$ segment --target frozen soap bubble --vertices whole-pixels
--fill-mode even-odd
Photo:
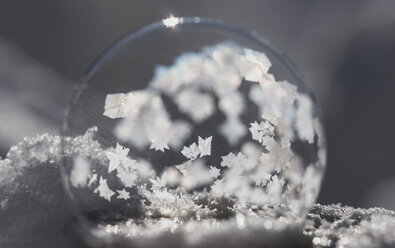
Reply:
[[[63,130],[66,137],[86,137],[83,144],[90,144],[95,149],[82,149],[80,154],[65,154],[62,172],[65,184],[79,217],[94,236],[105,240],[120,236],[134,242],[162,237],[166,234],[182,234],[184,242],[198,242],[204,236],[239,230],[280,229],[303,218],[317,197],[325,166],[325,142],[315,103],[310,92],[296,70],[282,54],[257,34],[218,20],[173,17],[141,29],[123,38],[102,55],[83,78],[70,105]],[[65,137],[63,144],[66,152],[71,143]],[[90,135],[80,136],[88,131]]]

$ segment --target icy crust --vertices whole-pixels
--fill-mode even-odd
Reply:
[[[326,205],[315,204],[307,217],[303,232],[306,235],[311,237],[313,245],[317,247],[348,247],[352,248],[375,247],[395,247],[395,212],[379,208],[363,209],[337,205]]]

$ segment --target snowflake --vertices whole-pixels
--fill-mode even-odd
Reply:
[[[127,110],[128,105],[126,104],[128,99],[128,94],[118,93],[120,94],[108,94],[106,97],[104,111],[103,115],[113,119],[126,117],[128,112],[128,108]]]
[[[162,188],[166,186],[166,179],[165,181],[166,175],[166,171],[162,176],[162,178],[157,177],[156,179],[149,179],[152,184],[152,187],[156,189]]]
[[[127,156],[129,152],[129,149],[127,148],[122,147],[121,145],[117,143],[115,150],[115,152],[112,148],[112,150],[105,151],[105,153],[107,157],[109,160],[109,164],[108,171],[109,173],[116,169],[117,169],[121,166],[122,162],[129,159]]]
[[[217,167],[210,166],[210,168],[209,172],[211,177],[216,178],[220,175],[220,169],[216,168]]]
[[[157,152],[158,150],[164,152],[164,149],[169,149],[169,147],[167,143],[168,142],[166,142],[162,140],[153,140],[151,145],[150,148],[151,149],[155,149]]]
[[[265,170],[261,169],[252,175],[250,175],[250,178],[254,181],[256,186],[265,186],[270,179],[271,178],[271,174],[265,172]]]
[[[194,121],[199,123],[211,116],[214,112],[215,108],[214,102],[212,98],[209,94],[201,93],[197,91],[193,90],[185,90],[177,95],[176,101],[181,111],[188,114]]]
[[[72,186],[77,187],[85,187],[88,178],[90,173],[90,166],[89,162],[84,159],[83,158],[78,156],[74,159],[73,168],[70,175],[70,179]]]
[[[136,184],[137,178],[137,172],[136,174],[134,170],[128,170],[124,168],[117,170],[117,176],[122,182],[126,187],[131,187]]]
[[[254,140],[256,140],[264,145],[268,143],[268,138],[265,137],[271,136],[269,137],[274,136],[274,127],[270,122],[262,120],[260,124],[256,123],[258,122],[251,123],[250,131]]]
[[[227,154],[229,155],[223,156],[222,155],[222,159],[221,166],[224,167],[229,167],[235,166],[244,165],[245,162],[247,158],[245,155],[240,152],[236,155],[232,153]]]
[[[233,118],[228,118],[220,127],[220,132],[227,140],[231,145],[236,145],[240,140],[246,133],[246,128],[240,120],[241,119],[237,118],[231,117]]]
[[[231,153],[227,154],[229,155],[223,156],[222,155],[222,159],[221,166],[224,167],[231,167],[233,164],[235,160],[236,156],[235,154]]]
[[[192,160],[196,159],[199,155],[200,154],[200,150],[197,144],[195,142],[188,147],[185,146],[181,152],[185,157]]]
[[[182,173],[180,174],[186,175],[187,172],[186,165],[185,163],[182,164],[174,166]]]
[[[194,188],[208,183],[212,181],[213,180],[207,168],[202,162],[201,160],[196,160],[192,162],[189,163],[192,163],[187,166],[187,171],[185,176],[181,178],[181,185],[184,189],[189,190],[193,189]]]
[[[182,145],[187,137],[190,135],[191,131],[191,126],[188,122],[182,121],[176,121],[172,123],[170,132],[171,134],[169,142],[169,144],[173,149],[178,150],[182,147]]]
[[[122,199],[126,200],[130,198],[130,196],[129,192],[128,192],[124,189],[120,190],[117,190],[117,192],[119,195],[118,194],[117,199]]]
[[[219,105],[219,109],[220,109],[225,113],[227,117],[235,117],[239,116],[242,112],[244,107],[244,102],[243,97],[239,91],[233,91],[220,97]]]
[[[172,134],[171,122],[168,118],[166,110],[164,108],[162,100],[157,100],[161,103],[157,103],[162,106],[150,115],[154,115],[149,117],[151,120],[150,122],[145,124],[145,128],[149,139],[151,143],[150,149],[155,149],[156,151],[160,150],[160,151],[164,152],[164,149],[169,149],[168,144]]]
[[[107,180],[100,177],[99,184],[99,185],[95,190],[94,192],[97,193],[99,193],[100,197],[102,197],[107,200],[110,201],[111,201],[111,197],[115,194],[112,190],[109,189],[107,182]]]
[[[211,155],[211,148],[212,136],[211,136],[207,138],[203,139],[199,136],[198,139],[198,148],[200,152],[200,157],[206,156],[207,155]]]

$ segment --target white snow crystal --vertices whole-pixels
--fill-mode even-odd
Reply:
[[[185,146],[181,152],[185,157],[192,160],[196,159],[199,155],[200,154],[200,150],[197,144],[196,143],[192,143],[189,147]]]
[[[101,197],[109,201],[111,201],[111,197],[115,194],[111,189],[109,189],[107,182],[107,181],[108,180],[101,177],[100,176],[99,185],[95,190],[94,192],[97,193],[99,193],[100,197]]]
[[[129,192],[128,192],[124,189],[120,190],[117,190],[117,192],[119,195],[118,194],[117,199],[121,199],[125,200],[130,199],[130,195]]]
[[[164,152],[165,149],[169,149],[169,147],[166,141],[162,140],[158,139],[160,140],[152,140],[152,145],[151,143],[150,149],[155,149],[156,151],[160,151]]]
[[[200,157],[207,156],[207,155],[211,155],[211,148],[212,136],[208,137],[204,139],[202,139],[199,135],[198,140],[198,148],[200,152]]]
[[[234,91],[220,97],[219,106],[220,109],[229,117],[235,117],[239,116],[242,112],[244,108],[244,101],[243,97],[239,91]]]
[[[187,190],[190,190],[194,188],[211,182],[213,179],[208,169],[203,163],[201,160],[195,160],[190,163],[186,168],[186,173],[181,179],[181,186]]]
[[[155,179],[149,179],[152,184],[153,188],[160,189],[158,188],[162,188],[166,186],[166,179],[165,181],[166,176],[166,172],[162,175],[161,179],[160,177],[158,177]]]
[[[258,124],[257,122],[251,123],[251,127],[249,129],[252,135],[252,137],[255,141],[256,140],[264,145],[266,145],[269,143],[266,137],[270,136],[270,137],[274,135],[274,127],[270,122],[263,120]]]
[[[191,126],[188,122],[184,121],[176,121],[171,124],[171,132],[170,130],[171,135],[170,137],[169,144],[172,149],[179,150],[181,147],[183,143],[188,137],[192,131],[192,127]]]
[[[297,99],[298,103],[298,107],[296,115],[296,129],[301,139],[303,139],[309,142],[310,144],[314,142],[314,134],[315,136],[314,129],[315,131],[314,126],[313,109],[312,102],[308,97],[303,95],[299,95]]]
[[[186,175],[187,171],[186,167],[186,163],[184,163],[182,164],[174,166],[182,173],[180,174]]]
[[[222,155],[222,159],[221,166],[224,167],[231,167],[233,164],[236,158],[236,155],[232,153],[227,154],[229,155],[223,156]]]
[[[106,97],[104,111],[103,115],[113,119],[126,117],[128,113],[128,105],[126,104],[128,99],[128,94],[118,93],[120,94],[108,94]]]
[[[109,164],[108,171],[109,173],[113,171],[114,170],[118,169],[121,165],[123,161],[128,160],[128,157],[129,149],[124,147],[117,143],[116,146],[115,150],[113,149],[111,149],[104,152],[109,160]]]
[[[75,187],[85,187],[90,173],[90,165],[88,161],[87,161],[83,158],[79,156],[74,159],[73,166],[70,176],[71,185]]]
[[[215,109],[214,106],[214,102],[212,98],[209,94],[203,93],[193,90],[185,90],[177,95],[176,100],[177,104],[181,111],[188,114],[194,121],[199,123],[210,117],[213,113]]]
[[[125,167],[123,167],[123,168],[117,171],[117,176],[122,182],[125,186],[126,187],[131,187],[135,185],[138,178],[137,177],[137,171],[134,171],[136,170]]]
[[[211,177],[216,178],[220,175],[220,169],[216,168],[217,167],[210,166],[210,171],[209,169],[210,175]]]
[[[240,139],[247,134],[246,128],[239,118],[231,117],[232,118],[227,118],[225,122],[221,124],[220,128],[220,132],[227,140],[231,145],[236,145],[240,140]]]

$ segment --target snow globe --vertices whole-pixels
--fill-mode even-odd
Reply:
[[[64,122],[62,147],[63,155],[62,177],[66,191],[74,208],[80,226],[85,230],[87,242],[95,246],[122,241],[130,245],[156,244],[163,246],[165,242],[182,246],[208,246],[209,240],[232,233],[233,238],[242,232],[246,235],[257,231],[280,230],[299,223],[315,201],[325,169],[325,140],[315,100],[299,73],[284,55],[271,44],[256,33],[222,21],[195,17],[171,18],[146,26],[122,38],[97,59],[76,88]]]

